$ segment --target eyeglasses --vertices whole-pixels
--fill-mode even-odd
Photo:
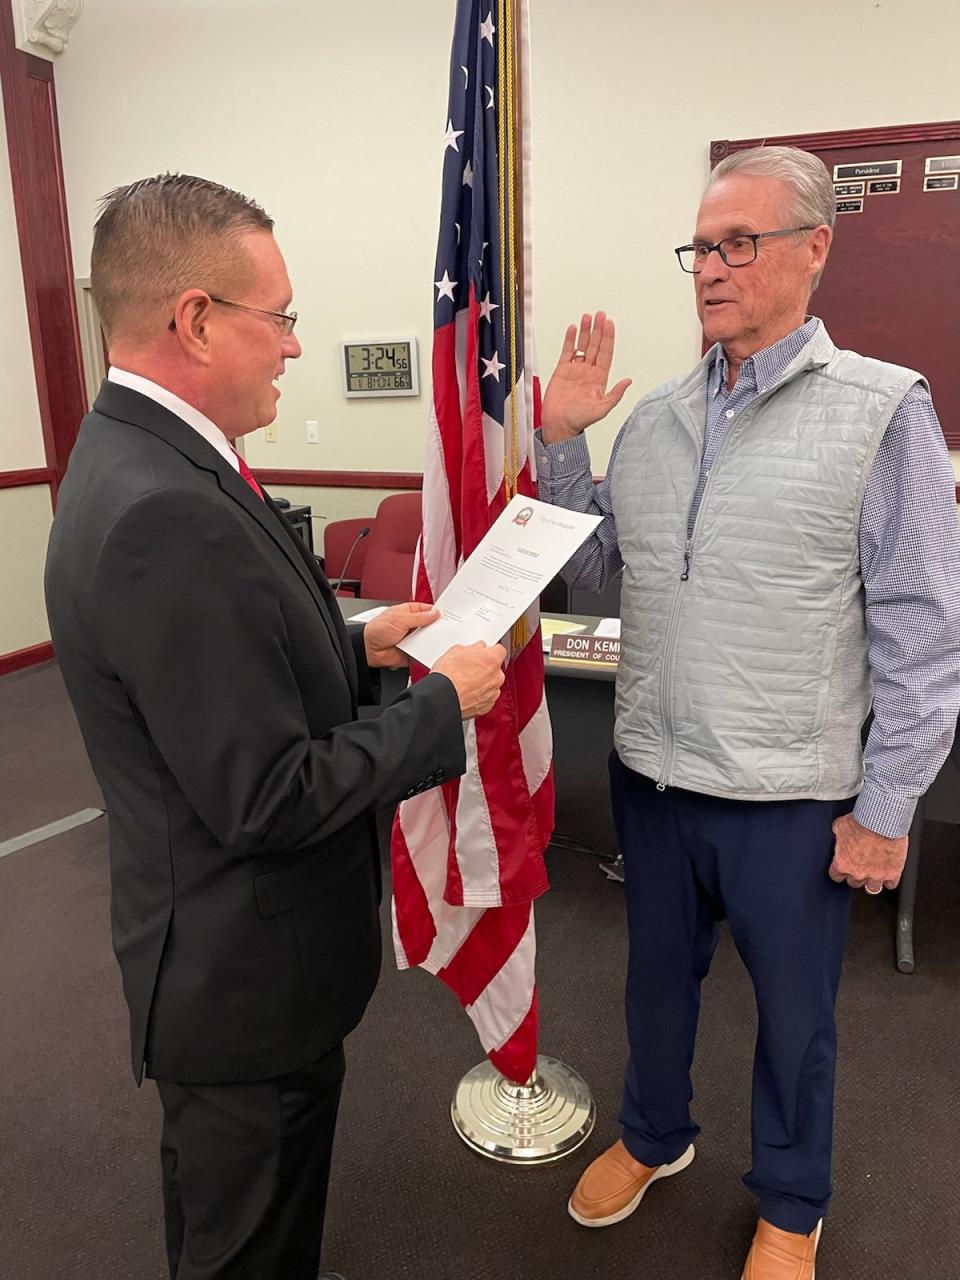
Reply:
[[[213,295],[208,295],[212,302],[269,316],[278,321],[281,335],[285,337],[292,334],[298,319],[298,312],[283,313],[273,311],[248,304],[223,298]],[[172,332],[176,327],[175,319],[170,320],[168,327]]]
[[[215,296],[209,295],[212,302],[273,317],[280,322],[280,328],[282,336],[288,336],[292,334],[298,319],[298,312],[284,313],[273,311],[248,304]]]
[[[787,229],[756,233],[743,233],[725,238],[714,244],[703,242],[682,246],[675,249],[681,269],[686,272],[695,274],[701,272],[712,251],[717,251],[725,264],[732,268],[747,266],[757,258],[759,239],[776,238],[814,230],[815,227],[806,225]]]

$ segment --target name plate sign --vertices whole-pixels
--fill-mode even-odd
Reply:
[[[565,635],[554,635],[551,642],[550,657],[553,660],[580,663],[595,666],[615,666],[619,663],[621,642],[619,638],[604,636]]]
[[[925,175],[960,172],[960,154],[948,156],[927,157],[925,161]]]
[[[854,180],[881,177],[901,177],[902,161],[898,160],[882,161],[839,164],[834,166],[833,179],[835,183]]]

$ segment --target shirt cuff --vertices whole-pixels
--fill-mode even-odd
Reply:
[[[589,451],[582,433],[569,439],[550,444],[544,444],[539,429],[535,434],[535,453],[538,470],[538,478],[553,481],[571,478],[590,471],[591,465]]]
[[[890,838],[899,838],[908,835],[918,801],[915,797],[892,796],[868,778],[865,782],[854,807],[853,816],[861,825],[877,834]]]

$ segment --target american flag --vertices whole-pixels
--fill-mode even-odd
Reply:
[[[423,492],[424,527],[414,581],[417,600],[435,600],[514,494],[536,494],[533,445],[535,382],[532,371],[531,274],[526,166],[529,154],[527,0],[457,0],[447,117],[443,143],[443,192],[434,288],[433,388]],[[537,1001],[533,901],[548,888],[543,853],[552,832],[554,807],[551,729],[545,700],[539,616],[534,604],[508,640],[508,667],[500,697],[491,713],[465,725],[467,768],[464,777],[402,803],[395,820],[392,838],[394,943],[399,967],[422,965],[452,989],[474,1023],[485,1051],[499,1072],[522,1083],[535,1071],[537,1047]],[[414,665],[411,680],[426,673]]]

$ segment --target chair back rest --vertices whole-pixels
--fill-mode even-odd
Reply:
[[[422,529],[422,494],[418,491],[388,496],[381,501],[369,538],[361,581],[361,594],[364,598],[394,601],[403,601],[412,598],[412,582],[416,548]]]
[[[342,577],[358,582],[362,579],[363,568],[374,523],[374,516],[333,521],[325,525],[323,536],[323,548],[324,570],[329,581],[336,582]],[[371,533],[368,537],[357,540],[363,528],[369,528]],[[357,594],[354,588],[339,590],[338,594]]]

